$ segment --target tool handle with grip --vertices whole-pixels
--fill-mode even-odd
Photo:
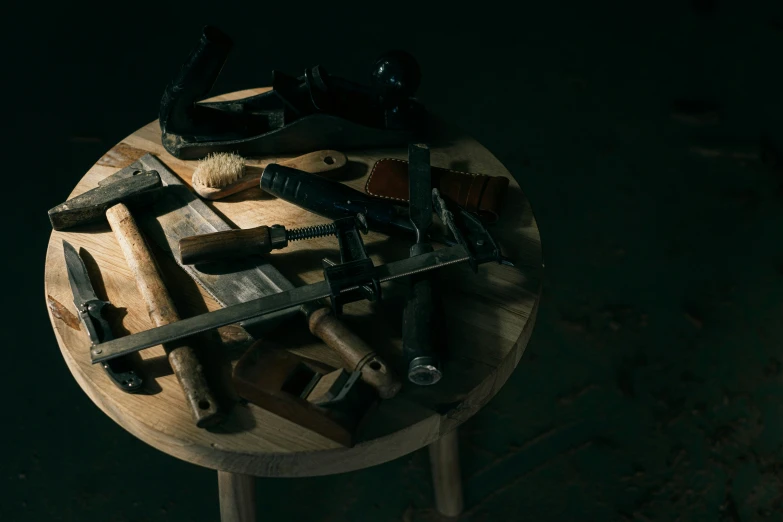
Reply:
[[[264,225],[253,228],[230,230],[198,235],[182,238],[179,243],[180,257],[182,263],[188,265],[219,260],[244,257],[250,255],[269,253],[273,249],[272,238],[270,232],[270,227]]]
[[[147,306],[150,317],[155,326],[162,326],[179,320],[174,304],[165,287],[154,259],[130,212],[124,204],[117,204],[107,210],[106,217],[120,245],[127,262],[136,280],[137,286]],[[164,345],[171,366],[184,392],[186,400],[198,427],[206,427],[214,424],[220,420],[217,402],[209,388],[201,365],[193,349],[189,346],[178,342]]]
[[[311,332],[339,354],[351,371],[362,371],[362,380],[377,390],[381,398],[386,399],[394,397],[401,390],[401,384],[393,374],[391,369],[369,346],[352,332],[338,319],[331,313],[331,309],[327,306],[321,306],[314,304],[303,305],[303,310],[308,319],[308,325]],[[307,310],[308,305],[311,309]]]
[[[424,385],[431,385],[439,381],[442,375],[433,348],[433,340],[435,308],[432,279],[428,273],[413,274],[409,280],[409,289],[403,312],[402,337],[403,352],[408,364],[408,379],[415,384]],[[411,256],[433,252],[433,247],[428,243],[416,243],[411,249]]]

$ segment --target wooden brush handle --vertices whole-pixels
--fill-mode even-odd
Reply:
[[[315,174],[337,170],[345,166],[348,160],[344,153],[334,150],[321,150],[275,163]],[[270,162],[252,166],[246,166],[244,176],[238,180],[223,187],[217,188],[194,184],[193,188],[202,198],[213,200],[221,199],[238,192],[259,186],[261,175],[265,166],[274,162]]]
[[[308,324],[310,331],[341,356],[350,370],[355,371],[361,371],[363,381],[375,388],[383,400],[393,397],[401,390],[401,384],[396,378],[387,364],[365,343],[352,332],[338,319],[332,314],[329,307],[322,307],[316,304],[311,304],[312,310],[305,309],[309,305],[304,305],[303,309],[308,318]]]
[[[212,261],[244,257],[250,255],[269,253],[272,249],[271,235],[268,226],[259,226],[255,228],[230,230],[192,236],[181,239],[179,243],[180,257],[182,263],[188,265]]]
[[[293,158],[277,162],[278,164],[315,174],[332,171],[342,168],[347,164],[347,158],[344,153],[334,150],[320,150]]]
[[[154,259],[127,207],[123,204],[117,204],[107,210],[106,217],[121,247],[128,264],[136,280],[137,286],[147,305],[151,320],[157,327],[180,320],[175,307],[165,287]],[[217,403],[207,384],[202,367],[193,349],[185,344],[164,345],[171,366],[183,390],[189,407],[198,427],[207,427],[219,421]]]

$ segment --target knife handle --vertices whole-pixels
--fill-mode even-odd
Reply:
[[[313,305],[314,310],[307,310],[305,304],[303,308],[308,320],[308,325],[311,332],[339,354],[350,371],[361,371],[362,380],[377,390],[382,399],[393,398],[400,390],[402,385],[393,374],[391,369],[369,346],[352,332],[338,319],[331,313],[331,309],[327,306]]]
[[[128,365],[128,357],[125,356],[100,363],[113,383],[117,385],[118,388],[127,393],[135,393],[139,392],[144,384],[144,380]],[[97,317],[92,316],[99,324],[102,332],[111,332],[111,327],[106,319],[104,319],[101,311]]]
[[[119,243],[128,264],[136,280],[137,286],[147,306],[151,320],[157,326],[162,326],[179,320],[174,304],[163,282],[154,259],[130,212],[124,204],[120,203],[107,210],[106,217]],[[171,366],[184,392],[187,403],[198,427],[207,427],[217,423],[220,419],[217,402],[208,386],[203,369],[192,347],[178,342],[164,345]]]
[[[259,226],[254,228],[230,230],[192,236],[180,239],[179,245],[181,262],[187,265],[234,258],[239,258],[251,255],[269,253],[273,248],[272,238],[269,226]]]
[[[434,353],[433,346],[434,316],[435,309],[432,280],[429,273],[420,273],[410,276],[408,292],[403,312],[402,337],[403,352],[408,365],[408,379],[415,384],[422,385],[431,385],[437,383],[442,376],[439,363]],[[434,251],[430,243],[417,243],[411,249],[411,255],[419,255]]]

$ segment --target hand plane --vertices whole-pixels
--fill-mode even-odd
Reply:
[[[319,65],[308,69],[299,77],[276,71],[272,72],[272,91],[234,101],[216,102],[203,102],[212,88],[233,45],[231,38],[216,27],[206,26],[199,41],[162,97],[159,116],[163,144],[168,152],[180,159],[198,159],[215,152],[233,152],[248,157],[304,152],[322,149],[347,149],[401,145],[416,137],[425,130],[426,112],[421,104],[412,98],[420,82],[421,74],[416,60],[410,54],[394,50],[379,57],[372,67],[369,87],[331,74]]]

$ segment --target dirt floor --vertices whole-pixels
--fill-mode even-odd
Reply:
[[[416,54],[425,73],[419,97],[434,111],[470,132],[509,167],[532,203],[541,230],[546,266],[544,294],[533,338],[519,366],[500,393],[460,430],[466,521],[783,521],[783,77],[779,71],[783,34],[783,3],[695,0],[691,2],[537,2],[515,3],[513,12],[481,6],[391,6],[379,16],[369,6],[299,11],[290,5],[245,4],[218,8],[184,1],[126,10],[98,6],[80,13],[67,4],[51,7],[44,20],[20,10],[18,33],[6,65],[17,81],[7,100],[29,95],[30,101],[11,104],[5,168],[26,186],[4,211],[12,229],[5,261],[11,291],[5,303],[10,338],[5,345],[3,455],[0,464],[0,521],[215,521],[218,517],[216,473],[174,459],[138,441],[103,415],[74,383],[61,358],[45,310],[42,266],[50,226],[44,212],[64,199],[78,178],[112,145],[134,129],[155,118],[160,95],[206,22],[236,36],[237,46],[216,90],[228,91],[267,83],[272,68],[295,72],[318,62],[361,80],[365,64],[382,49],[402,47]],[[306,479],[258,479],[258,520],[389,521],[436,521],[426,451],[422,450],[378,467],[343,475]]]

